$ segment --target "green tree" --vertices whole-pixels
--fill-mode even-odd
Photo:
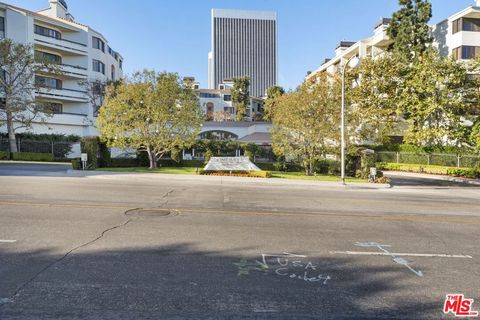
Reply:
[[[335,153],[335,146],[339,139],[340,111],[339,113],[340,99],[338,80],[332,83],[325,78],[315,84],[305,83],[294,91],[278,97],[272,119],[273,124],[272,135],[273,150],[277,156],[299,161],[304,168],[307,175],[313,175],[315,162],[324,157],[329,153]]]
[[[403,79],[405,72],[405,67],[398,58],[397,55],[387,53],[383,55],[375,58],[365,58],[357,70],[349,72],[350,80],[360,79],[352,89],[348,88],[351,92],[346,96],[350,97],[351,106],[348,115],[348,123],[356,128],[355,132],[356,136],[359,140],[370,141],[377,143],[386,143],[390,135],[404,135],[399,125],[401,120],[397,109],[399,88],[403,87]]]
[[[240,77],[233,79],[233,87],[231,90],[232,101],[234,106],[236,110],[236,120],[241,121],[245,119],[247,109],[250,103],[250,95],[249,91],[250,81],[249,77]]]
[[[41,103],[35,99],[35,91],[39,90],[42,86],[40,82],[35,80],[36,74],[40,73],[54,75],[60,73],[57,65],[47,60],[35,59],[33,47],[30,45],[16,43],[9,39],[0,40],[0,72],[3,72],[3,76],[0,76],[0,92],[4,100],[0,102],[0,126],[6,124],[10,149],[10,152],[17,152],[15,132],[22,128],[26,129],[31,128],[34,122],[42,124],[46,124],[46,120],[53,115],[52,104],[45,102]]]
[[[101,136],[107,142],[109,147],[133,148],[148,153],[151,169],[156,168],[159,160],[166,154],[182,148],[187,148],[194,144],[201,128],[203,117],[195,92],[189,86],[185,86],[178,76],[172,73],[157,73],[153,71],[143,71],[134,75],[132,79],[127,80],[114,87],[109,87],[106,99],[99,113],[98,124]]]
[[[408,60],[415,59],[421,54],[426,51],[429,46],[433,41],[430,28],[428,24],[432,16],[432,4],[427,0],[399,0],[400,9],[393,14],[391,23],[387,32],[390,38],[394,41],[393,46],[394,51],[398,53],[404,58]]]
[[[476,152],[480,153],[480,121],[477,121],[472,128],[470,135],[470,140],[472,144],[472,145]]]
[[[278,98],[285,94],[285,90],[282,87],[278,86],[273,86],[267,89],[267,97],[264,103],[264,119],[267,120],[271,120],[273,116],[275,110],[276,102]]]
[[[441,57],[437,51],[432,50],[422,56],[417,63],[412,65],[404,80],[404,84],[400,89],[397,105],[401,113],[409,125],[405,135],[405,142],[420,145],[438,145],[453,144],[460,146],[467,142],[464,123],[466,119],[472,117],[472,101],[473,97],[472,92],[472,83],[468,75],[467,65],[458,63],[452,59]]]

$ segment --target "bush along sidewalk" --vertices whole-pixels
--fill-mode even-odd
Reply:
[[[400,171],[416,173],[420,173],[440,175],[444,175],[474,179],[480,179],[480,168],[457,168],[440,166],[409,164],[385,163],[377,163],[377,167],[379,170],[390,171]]]

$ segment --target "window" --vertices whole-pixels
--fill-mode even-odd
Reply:
[[[93,71],[98,72],[104,74],[105,74],[105,64],[97,60],[93,60]]]
[[[6,105],[6,99],[4,98],[0,98],[0,109],[5,109]]]
[[[231,101],[231,95],[224,95],[224,101]]]
[[[480,32],[480,19],[470,18],[461,18],[454,21],[453,20],[452,27],[452,33],[455,34],[461,31],[478,32]]]
[[[218,94],[210,93],[202,92],[198,95],[202,98],[219,98],[219,95]]]
[[[113,64],[111,67],[111,80],[114,81],[115,81],[115,68]]]
[[[35,76],[35,81],[37,85],[38,86],[46,88],[55,89],[62,89],[62,81],[58,79],[45,77],[41,76]]]
[[[3,39],[5,36],[5,28],[4,17],[0,17],[0,39]]]
[[[471,46],[462,46],[462,59],[471,59],[475,57],[475,47]]]
[[[35,51],[35,60],[39,62],[47,62],[57,64],[62,64],[62,57],[58,55],[53,54],[40,51]]]
[[[214,111],[214,104],[210,102],[206,104],[207,108],[207,114],[208,116],[212,116]]]
[[[37,108],[44,111],[45,112],[55,114],[62,114],[63,112],[63,105],[60,103],[42,103],[38,105],[37,104]]]
[[[224,111],[230,114],[234,114],[234,108],[232,107],[224,107]]]
[[[453,34],[455,34],[462,30],[461,25],[462,19],[458,19],[452,22],[453,26],[452,25],[453,30]]]
[[[94,48],[101,50],[103,52],[105,52],[105,44],[100,38],[96,37],[92,37],[93,47]]]
[[[48,37],[59,39],[61,39],[61,33],[58,31],[52,29],[37,25],[35,25],[35,30],[33,31],[37,34]]]
[[[480,56],[480,47],[472,46],[463,46],[453,49],[453,56],[455,60],[459,60],[464,59],[464,60],[473,59],[478,56]]]
[[[463,26],[462,30],[465,31],[480,32],[480,19],[467,18],[463,18]]]
[[[119,67],[122,71],[123,67],[123,61],[121,60],[119,60]]]
[[[117,52],[114,51],[111,47],[107,46],[108,48],[108,52],[114,59],[118,61],[118,56]]]
[[[238,136],[230,132],[219,130],[216,130],[212,131],[208,131],[200,134],[200,139],[205,140],[219,140],[224,141],[233,140],[237,140]]]

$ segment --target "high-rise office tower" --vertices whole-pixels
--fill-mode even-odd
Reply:
[[[246,76],[250,77],[250,95],[258,97],[264,96],[266,89],[277,84],[277,24],[275,12],[229,10],[219,9],[212,9],[212,50],[208,55],[209,89],[218,89],[219,84],[227,80],[231,80],[236,77]]]

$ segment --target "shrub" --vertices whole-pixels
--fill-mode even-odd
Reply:
[[[207,164],[211,158],[212,157],[214,156],[213,151],[209,150],[207,150],[204,154],[204,163]]]
[[[461,177],[475,179],[480,178],[480,171],[479,169],[467,168],[457,168],[453,169],[448,169],[447,171],[448,175],[454,176],[457,177]]]
[[[87,153],[88,157],[87,166],[89,170],[94,170],[99,167],[107,167],[111,159],[110,150],[107,148],[105,143],[101,142],[98,137],[85,137],[80,141],[81,147],[81,153]]]
[[[287,171],[287,164],[286,162],[279,159],[279,161],[275,162],[273,165],[274,170],[277,171]]]
[[[72,169],[75,170],[82,170],[82,164],[80,159],[75,159],[71,160],[72,165]]]
[[[136,167],[140,166],[139,164],[139,160],[135,158],[111,158],[108,164],[108,167],[115,167],[113,168],[122,167]]]
[[[361,165],[358,176],[360,178],[367,179],[370,175],[370,168],[375,167],[376,167],[375,154],[364,151],[361,155]]]
[[[222,171],[211,171],[201,170],[200,169],[199,174],[203,175],[220,176],[228,176],[245,177],[266,178],[271,178],[273,174],[269,171],[234,171],[230,172]]]
[[[9,160],[9,154],[8,152],[4,152],[0,151],[0,160]]]
[[[278,171],[280,170],[276,170],[275,165],[274,163],[256,163],[257,167],[261,169],[261,170],[272,171]]]
[[[149,167],[150,165],[149,156],[148,158],[148,153],[145,151],[137,151],[137,154],[138,166],[145,167]]]
[[[98,156],[99,154],[98,163],[99,167],[108,167],[111,160],[111,154],[110,150],[104,142],[100,141],[100,138],[98,141]]]
[[[170,156],[172,160],[178,164],[182,161],[181,150],[177,149],[175,149],[171,151],[171,155]]]
[[[82,153],[86,153],[88,157],[87,165],[89,170],[95,170],[98,166],[99,141],[97,137],[86,137],[81,140],[81,151]]]
[[[433,174],[448,175],[460,177],[471,178],[480,178],[480,169],[466,168],[453,168],[441,166],[433,166],[423,165],[407,164],[385,163],[378,163],[377,168],[381,170],[404,171],[408,172],[423,173]]]
[[[49,153],[38,153],[22,152],[12,153],[12,160],[17,161],[50,161],[50,162],[54,160],[54,158],[53,154]]]

